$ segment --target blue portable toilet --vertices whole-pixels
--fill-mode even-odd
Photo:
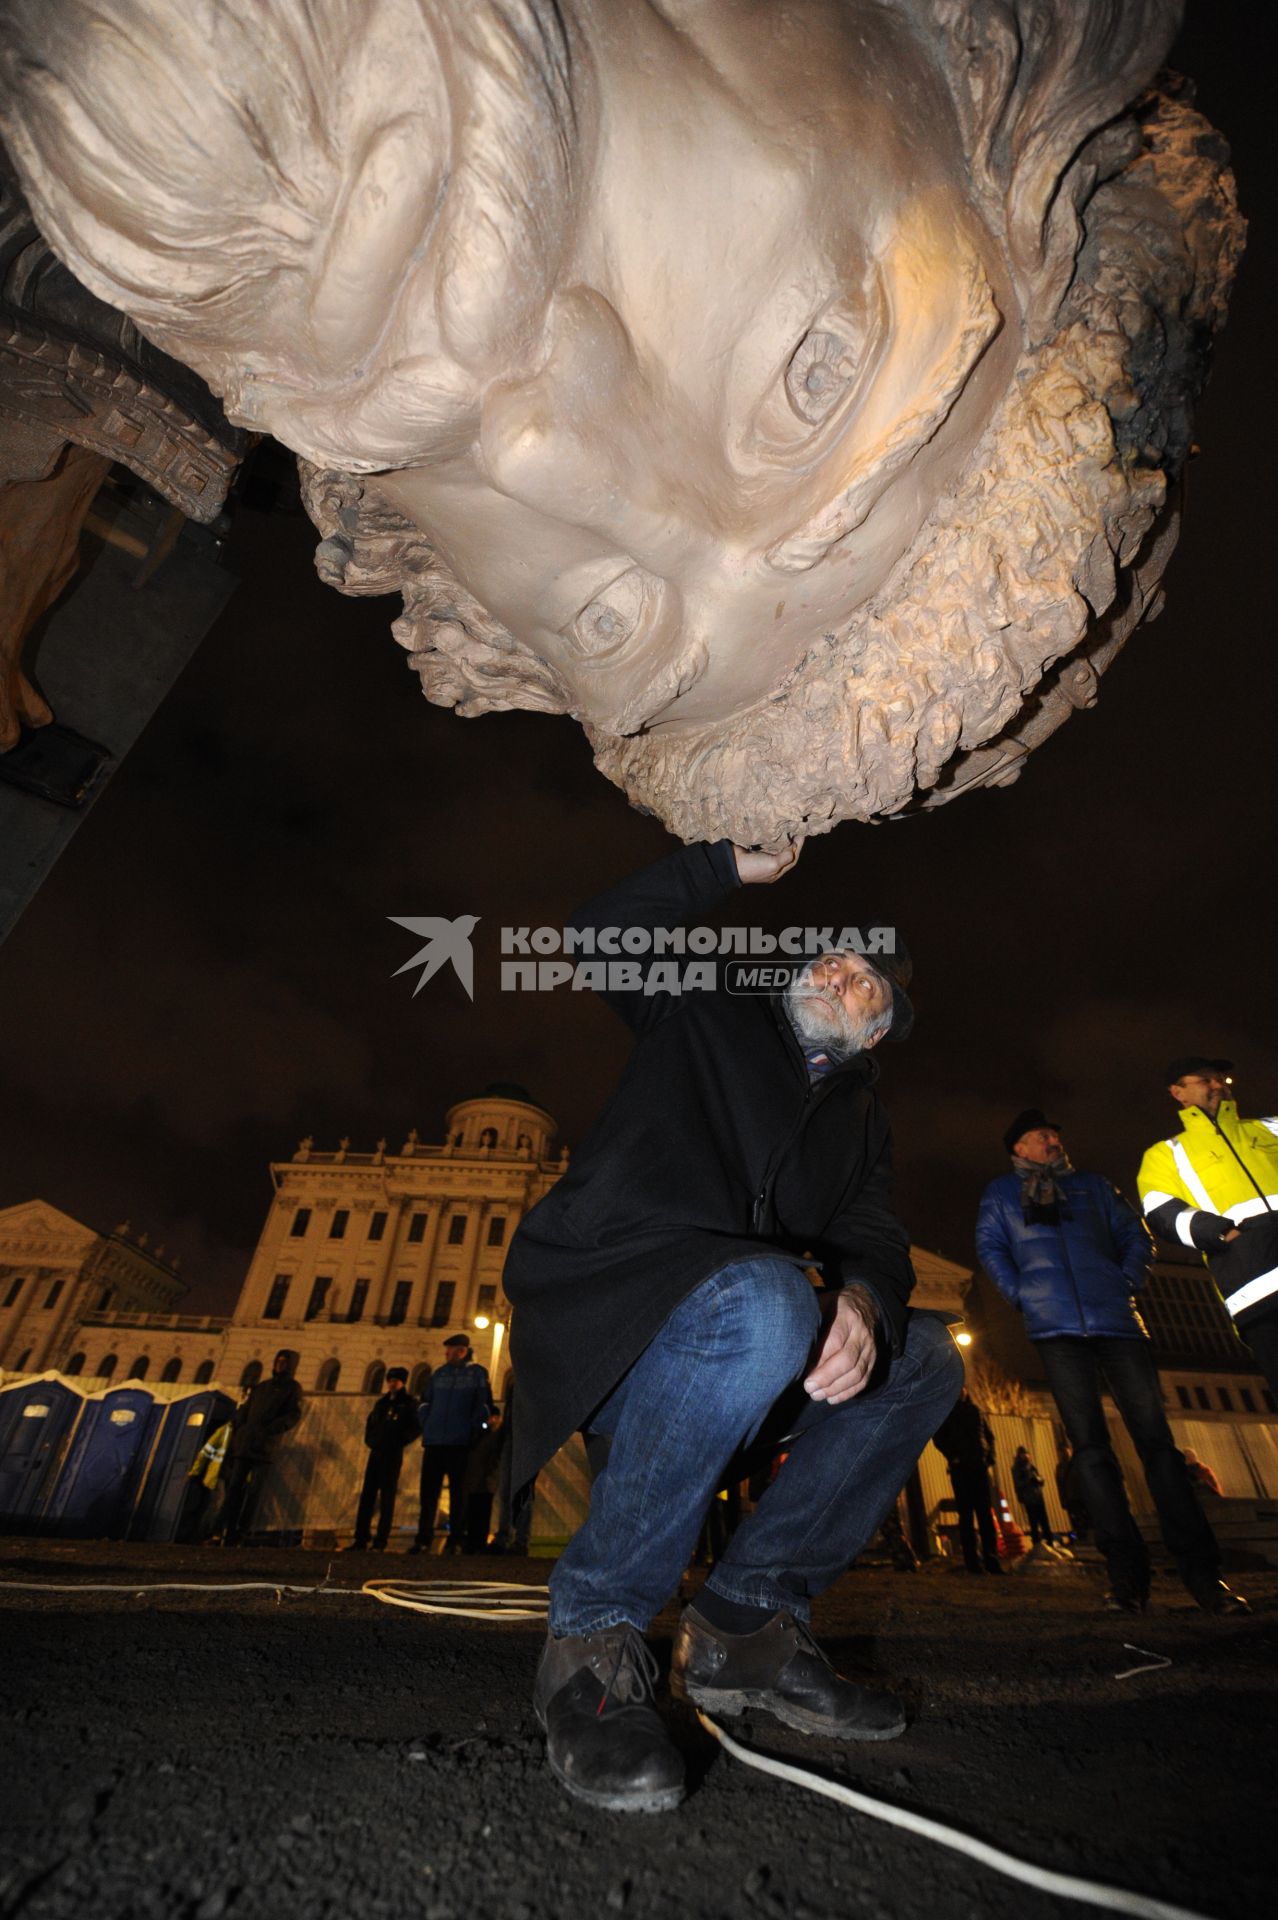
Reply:
[[[189,1488],[188,1476],[197,1453],[214,1431],[231,1418],[236,1401],[216,1387],[208,1387],[174,1399],[164,1411],[159,1434],[151,1450],[149,1467],[135,1503],[128,1529],[129,1538],[170,1541],[177,1539]]]
[[[47,1508],[47,1532],[79,1538],[121,1538],[125,1534],[138,1485],[147,1466],[151,1447],[165,1410],[143,1385],[124,1385],[99,1396],[88,1396],[83,1414]]]
[[[0,1531],[33,1532],[37,1527],[68,1437],[85,1403],[80,1393],[56,1378],[25,1378],[0,1389]]]

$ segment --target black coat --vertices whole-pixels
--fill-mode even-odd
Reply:
[[[420,1439],[417,1399],[405,1390],[393,1396],[387,1391],[376,1402],[367,1417],[364,1437],[365,1445],[370,1451],[393,1454],[401,1451],[409,1444]]]
[[[297,1425],[301,1417],[302,1395],[297,1382],[288,1374],[272,1374],[256,1384],[232,1416],[228,1456],[261,1464],[270,1458],[282,1436]]]
[[[512,1354],[520,1379],[512,1478],[522,1485],[589,1417],[643,1351],[676,1306],[704,1280],[733,1261],[775,1251],[802,1265],[819,1261],[828,1287],[858,1281],[876,1297],[889,1345],[899,1351],[913,1279],[907,1236],[890,1209],[890,1129],[874,1088],[878,1068],[864,1054],[810,1086],[802,1053],[779,999],[709,991],[678,995],[636,991],[605,996],[639,1036],[620,1085],[563,1177],[525,1218],[511,1242],[504,1283],[513,1305]],[[738,882],[730,842],[683,848],[574,914],[575,927],[677,927],[716,908]]]
[[[950,1468],[961,1471],[979,1470],[994,1464],[994,1442],[992,1433],[982,1412],[974,1403],[959,1399],[934,1436],[934,1443],[944,1456]]]

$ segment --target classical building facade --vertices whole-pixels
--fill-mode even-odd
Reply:
[[[508,1309],[501,1283],[505,1251],[518,1222],[564,1171],[568,1150],[555,1151],[555,1122],[520,1087],[497,1083],[447,1112],[445,1141],[426,1145],[413,1132],[395,1154],[381,1141],[373,1151],[323,1150],[305,1139],[290,1160],[270,1165],[274,1195],[233,1315],[193,1317],[175,1310],[183,1287],[175,1272],[121,1231],[104,1237],[37,1201],[0,1215],[0,1367],[12,1372],[54,1370],[118,1381],[131,1377],[237,1386],[259,1378],[282,1347],[295,1354],[297,1376],[305,1392],[378,1392],[387,1365],[405,1364],[415,1381],[440,1360],[445,1337],[464,1330],[475,1342],[476,1357],[502,1374]]]
[[[501,1280],[506,1248],[522,1216],[547,1192],[567,1164],[567,1151],[553,1152],[555,1122],[518,1087],[497,1083],[447,1112],[445,1142],[425,1145],[412,1134],[395,1155],[381,1143],[372,1153],[320,1150],[305,1140],[290,1161],[271,1166],[275,1195],[223,1345],[222,1378],[238,1382],[249,1368],[268,1368],[276,1350],[287,1347],[299,1355],[298,1376],[305,1390],[371,1392],[388,1364],[406,1365],[413,1379],[440,1360],[444,1338],[459,1331],[472,1336],[478,1359],[502,1372],[501,1334],[509,1315]],[[482,1333],[474,1329],[477,1317],[490,1323]]]
[[[132,1237],[127,1223],[106,1234],[98,1233],[38,1198],[0,1211],[0,1370],[17,1373],[56,1370],[73,1373],[92,1371],[81,1332],[86,1323],[114,1310],[136,1326],[171,1313],[185,1288],[175,1266],[163,1259],[163,1247],[150,1251],[145,1234]],[[136,1362],[151,1351],[138,1345],[135,1351],[116,1355],[116,1364]]]

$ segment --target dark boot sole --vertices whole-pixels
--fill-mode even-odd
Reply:
[[[644,1793],[591,1790],[564,1776],[547,1750],[547,1763],[554,1777],[570,1796],[595,1810],[624,1813],[656,1814],[671,1811],[680,1806],[685,1794],[684,1785]]]
[[[839,1724],[791,1705],[772,1693],[748,1690],[730,1691],[705,1688],[685,1683],[674,1691],[712,1716],[738,1717],[749,1709],[765,1712],[793,1730],[833,1739],[881,1742],[899,1737],[907,1728],[904,1716],[898,1726],[879,1729],[857,1728]]]

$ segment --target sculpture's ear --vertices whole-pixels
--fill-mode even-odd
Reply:
[[[847,445],[852,458],[841,494],[820,516],[769,552],[769,561],[783,572],[803,572],[819,561],[832,546],[863,523],[889,486],[938,431],[961,394],[977,361],[1003,322],[974,242],[948,219],[934,213],[925,199],[902,208],[891,242],[877,261],[887,308],[887,345],[861,404],[847,428]]]
[[[1114,123],[1156,75],[1179,29],[1184,0],[979,0],[927,0],[931,29],[940,47],[940,66],[953,94],[972,179],[984,214],[995,231],[1003,230],[1031,345],[1048,336],[1061,300],[1069,287],[1080,238],[1079,212],[1097,184],[1120,169],[1138,142],[1134,126]]]

